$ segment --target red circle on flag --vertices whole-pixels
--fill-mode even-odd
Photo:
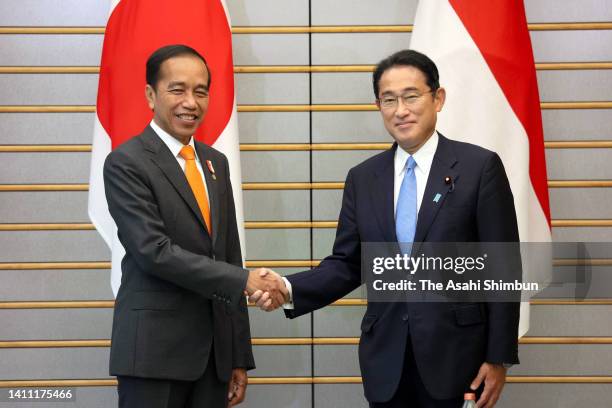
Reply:
[[[148,0],[121,0],[112,12],[106,28],[103,46],[97,102],[97,112],[100,122],[112,140],[113,148],[141,132],[153,117],[145,98],[145,67],[147,58],[160,47],[173,44],[182,44],[192,47],[205,57],[211,76],[210,100],[206,117],[194,137],[211,146],[226,126],[231,116],[234,102],[234,84],[231,39],[231,31],[223,6],[219,0],[152,1]]]

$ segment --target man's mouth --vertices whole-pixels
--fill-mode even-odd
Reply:
[[[182,114],[176,114],[175,116],[181,120],[183,121],[190,122],[195,122],[198,118],[198,116],[194,114],[184,113]]]
[[[417,123],[415,122],[399,122],[401,123],[397,123],[395,126],[400,129],[406,129],[411,127]]]

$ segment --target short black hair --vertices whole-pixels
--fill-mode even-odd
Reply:
[[[411,66],[416,68],[422,72],[426,78],[426,82],[433,94],[440,87],[439,82],[439,75],[438,70],[434,62],[424,54],[414,50],[406,49],[397,52],[379,62],[373,74],[373,86],[376,99],[379,99],[379,81],[384,72],[393,67],[398,66]]]
[[[207,85],[210,89],[211,77],[211,72],[204,57],[193,48],[182,44],[166,45],[158,49],[151,54],[146,63],[146,83],[155,89],[156,85],[159,80],[159,74],[162,63],[167,60],[176,57],[186,55],[190,55],[200,59],[205,65],[208,72],[208,81]]]

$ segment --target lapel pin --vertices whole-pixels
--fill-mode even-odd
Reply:
[[[444,181],[446,185],[450,185],[449,192],[455,191],[454,190],[455,186],[454,181],[451,176],[446,176],[444,179]]]
[[[440,199],[443,196],[441,195],[443,194],[437,193],[434,198],[433,201],[433,202],[438,203]]]
[[[212,176],[212,179],[215,180],[216,180],[216,176],[214,168],[211,161],[210,160],[206,160],[206,163],[209,170]]]

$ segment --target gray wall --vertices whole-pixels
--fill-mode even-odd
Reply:
[[[0,342],[27,340],[72,340],[109,339],[112,315],[110,307],[76,308],[35,308],[5,303],[19,301],[76,301],[111,300],[108,269],[32,267],[15,263],[109,261],[109,252],[96,232],[90,229],[38,231],[31,226],[19,231],[0,229],[0,268]],[[360,384],[310,384],[312,377],[359,376],[355,345],[305,345],[255,345],[257,367],[251,377],[306,377],[306,384],[269,384],[265,378],[249,388],[246,407],[366,407]],[[583,344],[521,344],[521,365],[510,370],[512,376],[578,376],[563,385],[544,378],[542,383],[512,383],[507,386],[499,407],[537,406],[541,407],[608,406],[612,391],[610,380],[584,384],[585,376],[612,376],[612,340],[597,344],[583,338]],[[388,54],[409,44],[410,33],[234,34],[235,65],[340,65],[373,64]],[[348,1],[302,0],[228,0],[233,26],[384,25],[405,25],[413,22],[417,0]],[[390,142],[376,112],[253,112],[239,114],[241,143]],[[370,73],[280,73],[236,74],[238,104],[322,104],[371,102]],[[107,379],[108,347],[50,347],[30,348],[1,343],[0,364],[0,388],[11,380]],[[342,182],[349,168],[377,151],[250,151],[242,153],[243,182]],[[99,34],[0,34],[0,66],[97,66],[103,37]],[[97,74],[56,74],[0,73],[0,105],[94,105],[97,86]],[[335,221],[339,210],[341,190],[288,189],[268,191],[244,190],[246,221]],[[0,113],[0,145],[91,144],[93,113],[4,113]],[[89,152],[5,152],[0,152],[0,184],[76,184],[88,182]],[[87,223],[87,191],[0,191],[0,223]],[[295,321],[286,321],[280,313],[267,314],[251,308],[250,312],[254,338],[356,337],[364,306],[331,306]],[[0,5],[0,26],[104,26],[108,3],[103,0],[4,0]],[[247,229],[247,260],[318,260],[330,252],[334,229],[263,229]],[[533,305],[530,336],[612,337],[611,305]],[[531,31],[536,62],[612,62],[612,30],[581,30]],[[540,94],[543,101],[612,101],[612,69],[538,70]],[[554,109],[542,111],[546,141],[611,140],[612,109]],[[612,148],[582,148],[546,149],[549,180],[611,180]],[[556,220],[612,219],[610,187],[550,188],[552,217]],[[526,0],[528,22],[612,22],[612,8],[607,0]],[[76,403],[53,406],[110,407],[117,405],[114,386],[78,387]],[[554,227],[553,236],[558,241],[610,241],[611,227]],[[300,268],[279,268],[280,273],[292,273]],[[27,405],[0,403],[1,408]],[[360,290],[350,296],[361,297]]]

